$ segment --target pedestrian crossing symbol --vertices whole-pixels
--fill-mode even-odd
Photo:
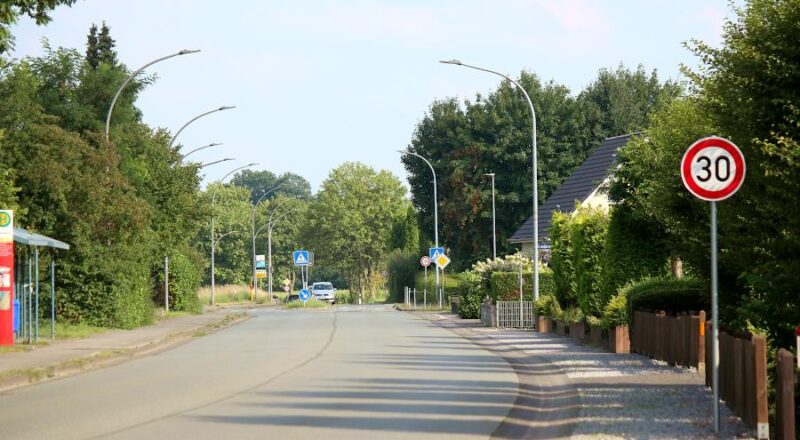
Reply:
[[[309,251],[305,250],[297,250],[293,252],[293,260],[295,266],[306,266],[310,265]]]

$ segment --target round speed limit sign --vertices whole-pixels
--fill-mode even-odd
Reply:
[[[420,263],[421,265],[426,268],[431,264],[431,259],[427,256],[423,256],[422,258],[421,256]]]
[[[729,140],[718,137],[708,137],[699,140],[690,146],[684,155],[681,164],[681,177],[686,188],[695,196],[706,201],[718,201],[726,199],[734,194],[741,186],[744,180],[746,168],[744,157],[740,149]]]

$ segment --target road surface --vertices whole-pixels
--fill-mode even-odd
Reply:
[[[194,340],[178,348],[112,367],[0,394],[0,438],[5,439],[228,439],[391,439],[488,438],[496,431],[514,405],[518,390],[517,376],[506,361],[451,332],[410,314],[394,311],[386,306],[337,306],[333,310],[317,311],[262,309],[251,311],[253,318],[239,325]]]

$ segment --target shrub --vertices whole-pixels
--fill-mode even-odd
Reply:
[[[566,323],[569,324],[579,323],[584,321],[584,315],[581,309],[577,307],[571,307],[563,311],[561,315],[561,320]]]
[[[170,258],[169,263],[169,290],[170,310],[177,311],[182,311],[197,314],[202,312],[202,305],[197,293],[199,287],[203,276],[201,260],[193,251],[185,251],[177,254]],[[163,304],[163,267],[157,278],[159,283],[157,291],[159,296],[158,301]]]
[[[632,281],[648,277],[669,275],[668,252],[665,242],[665,233],[657,223],[641,218],[642,215],[625,204],[613,206],[610,213],[607,235],[601,259],[602,270],[600,290],[603,304],[607,303],[619,288]]]
[[[458,307],[458,312],[460,317],[466,319],[473,319],[480,318],[480,308],[483,297],[480,276],[471,271],[467,271],[460,276],[458,286],[459,293],[461,298]]]
[[[515,272],[492,272],[489,293],[490,297],[494,300],[519,300],[519,271]],[[539,291],[540,297],[544,295],[550,295],[554,293],[553,276],[553,271],[548,268],[540,268],[539,275]],[[523,272],[523,299],[527,300],[531,299],[533,286],[533,271]]]
[[[602,210],[595,208],[587,208],[579,207],[574,216],[570,235],[575,285],[575,295],[579,307],[584,314],[600,315],[605,304],[601,291],[602,280],[601,259],[604,247],[608,225],[608,215]]]
[[[552,294],[548,294],[544,295],[541,295],[538,301],[534,305],[537,315],[542,315],[550,317],[557,320],[562,318],[562,310],[556,297]]]
[[[706,310],[709,306],[709,290],[704,282],[693,278],[677,279],[669,277],[660,277],[658,278],[648,278],[627,285],[619,290],[627,295],[629,316],[632,316],[634,310],[645,310],[658,311],[662,310],[672,313]]]
[[[627,295],[625,290],[623,289],[608,302],[604,309],[601,323],[604,328],[611,328],[619,326],[629,326],[629,317],[627,305]]]
[[[574,292],[574,271],[572,257],[572,246],[570,240],[570,232],[571,215],[555,211],[552,218],[552,225],[548,233],[552,243],[550,264],[553,271],[553,280],[555,292],[555,296],[561,304],[572,304],[576,303]]]
[[[395,302],[404,302],[404,287],[415,287],[415,277],[419,267],[418,257],[416,253],[398,251],[393,252],[389,255],[387,264],[388,274],[388,287],[391,300]]]

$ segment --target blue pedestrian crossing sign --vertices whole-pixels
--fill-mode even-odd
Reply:
[[[299,293],[299,299],[303,301],[304,302],[308,301],[310,299],[311,295],[310,291],[306,289],[302,289]]]
[[[293,252],[293,260],[295,266],[310,266],[309,251],[305,250],[297,250]]]
[[[444,247],[432,247],[430,248],[429,249],[429,258],[433,261],[435,262],[440,255],[445,255],[445,252]]]

